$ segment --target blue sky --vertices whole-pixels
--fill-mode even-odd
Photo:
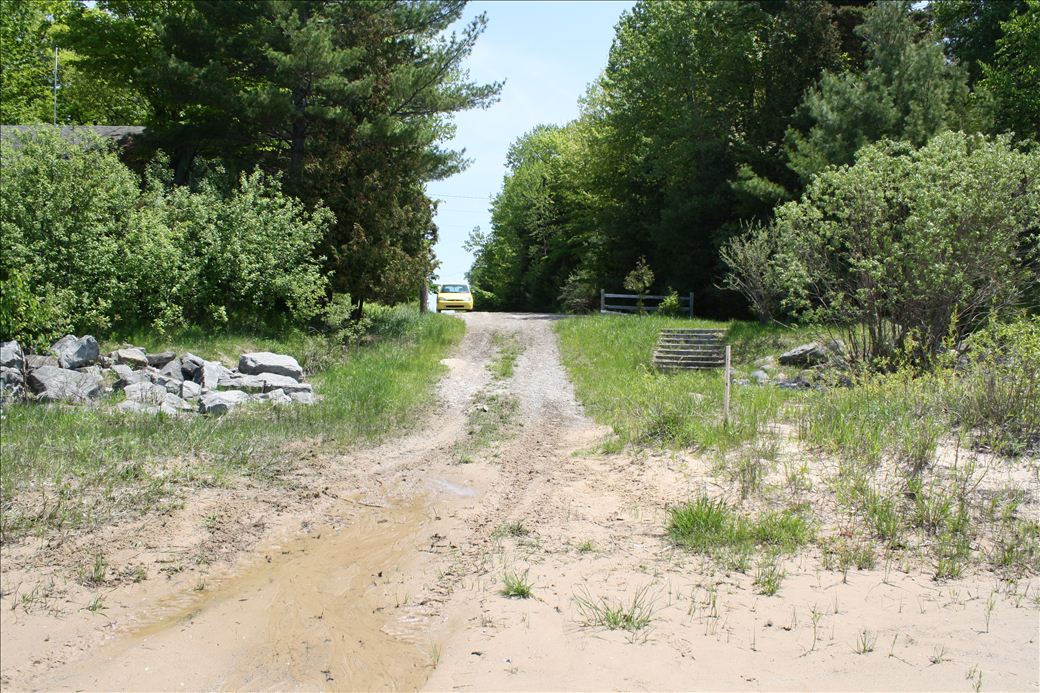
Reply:
[[[489,199],[500,190],[505,170],[505,158],[510,143],[540,123],[564,124],[578,115],[578,100],[606,64],[616,21],[633,2],[554,1],[536,2],[527,0],[518,2],[490,1],[470,2],[461,23],[485,12],[489,23],[467,63],[473,80],[480,82],[506,80],[499,102],[486,110],[467,112],[457,116],[457,135],[448,145],[454,149],[464,149],[472,164],[464,173],[427,185],[429,196],[442,200],[436,218],[440,236],[435,251],[441,265],[437,272],[441,281],[462,281],[473,260],[461,247],[473,226],[490,229]]]

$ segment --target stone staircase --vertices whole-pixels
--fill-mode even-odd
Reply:
[[[653,366],[661,370],[700,370],[724,367],[725,351],[724,336],[726,330],[701,328],[664,328],[661,332],[652,357]]]

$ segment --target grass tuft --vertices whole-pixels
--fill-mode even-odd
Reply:
[[[509,598],[518,598],[527,599],[533,596],[532,584],[528,580],[528,574],[526,570],[524,573],[511,572],[507,573],[503,576],[503,587],[500,593]]]
[[[604,597],[597,599],[593,598],[586,588],[574,598],[577,610],[582,620],[582,625],[588,627],[600,627],[610,630],[622,630],[635,633],[649,626],[652,620],[654,609],[653,601],[649,594],[649,587],[644,587],[635,594],[630,601],[608,599]]]

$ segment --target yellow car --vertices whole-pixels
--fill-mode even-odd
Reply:
[[[438,312],[445,310],[460,310],[473,311],[473,299],[468,286],[464,284],[445,284],[440,286],[437,295],[436,308]]]

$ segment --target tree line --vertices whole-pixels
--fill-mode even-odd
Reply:
[[[479,84],[470,79],[463,64],[487,24],[483,14],[453,32],[464,11],[464,0],[116,0],[8,0],[0,17],[0,59],[3,91],[0,118],[4,124],[50,123],[52,116],[54,46],[59,48],[57,124],[137,124],[148,128],[136,139],[127,163],[140,175],[158,155],[169,169],[171,185],[191,187],[219,167],[229,197],[242,176],[262,172],[265,187],[274,180],[280,192],[322,218],[311,255],[319,262],[325,299],[336,293],[349,294],[359,315],[366,301],[394,302],[416,296],[434,267],[434,202],[424,193],[425,184],[463,169],[467,161],[442,143],[453,135],[453,113],[488,106],[497,98],[501,84]],[[15,219],[16,200],[5,195],[2,218],[7,228],[19,222],[23,237],[38,220]],[[29,291],[62,278],[39,275],[28,278]],[[9,283],[12,265],[4,260],[0,279]],[[6,157],[25,156],[25,149],[6,152]],[[53,143],[33,151],[53,151]]]
[[[538,126],[511,145],[503,187],[492,201],[490,230],[474,229],[468,245],[476,257],[470,276],[479,302],[494,309],[592,309],[600,288],[617,290],[643,256],[655,274],[658,293],[695,291],[699,314],[720,317],[759,315],[764,319],[796,319],[829,306],[828,320],[849,317],[821,295],[849,299],[862,285],[837,293],[822,266],[846,277],[857,262],[880,276],[898,248],[914,247],[914,267],[901,258],[904,274],[932,264],[953,283],[985,284],[1003,272],[987,295],[1005,305],[1020,304],[1035,284],[1038,162],[1034,141],[1040,133],[1040,4],[1035,0],[934,0],[930,2],[703,2],[639,2],[619,20],[606,67],[581,100],[579,117],[565,126]],[[848,252],[809,259],[813,244],[829,242],[816,222],[827,217],[834,228],[869,246],[872,233],[890,237],[852,259]],[[943,323],[956,311],[981,311],[976,293],[962,289],[931,292],[943,306],[922,322]],[[921,229],[913,242],[905,241],[908,218],[966,231],[956,240]],[[953,261],[974,248],[994,263],[967,273]],[[972,246],[971,233],[986,235],[993,221],[1002,246]],[[1007,197],[971,216],[988,188],[1005,191]],[[875,312],[884,321],[909,304],[893,300]],[[860,192],[892,214],[869,214]],[[811,237],[792,234],[796,210]],[[963,165],[980,177],[972,188],[958,172]],[[779,256],[777,245],[806,252]],[[924,211],[938,199],[948,208]]]

